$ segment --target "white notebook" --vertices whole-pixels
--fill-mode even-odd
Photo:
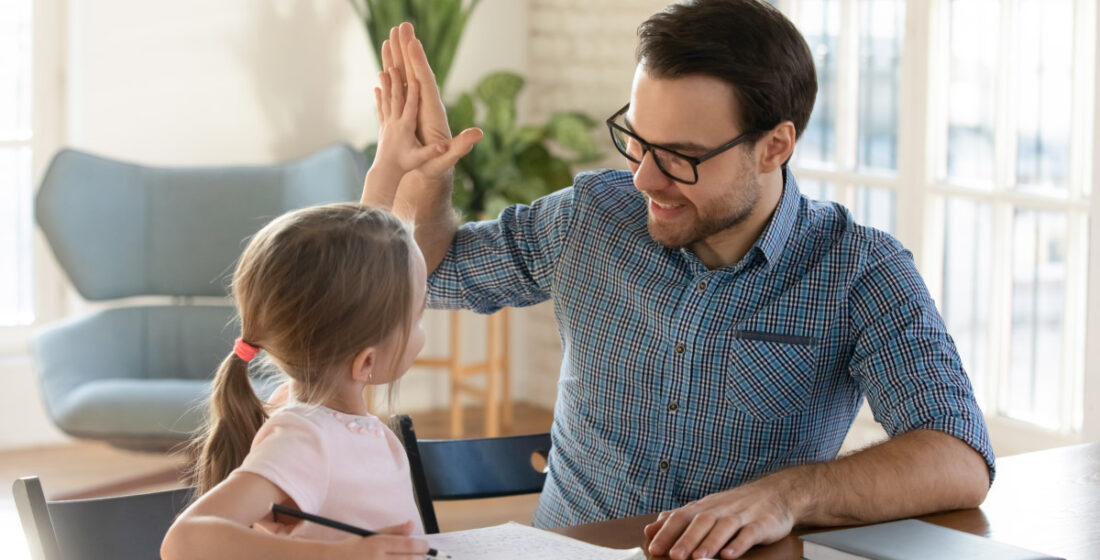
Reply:
[[[645,560],[646,556],[641,548],[625,549],[613,549],[590,544],[552,532],[513,522],[484,528],[428,535],[424,537],[439,554],[439,558],[445,560],[448,556],[453,560],[512,560],[516,559],[533,560],[556,560],[566,558],[573,560]]]

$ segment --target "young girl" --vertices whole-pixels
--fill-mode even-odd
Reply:
[[[202,558],[339,558],[374,559],[424,558],[428,543],[406,535],[423,532],[413,497],[407,460],[402,446],[382,420],[368,414],[363,394],[368,385],[390,384],[410,368],[425,339],[420,323],[425,303],[426,270],[424,260],[406,227],[385,209],[351,203],[306,208],[278,217],[256,234],[242,254],[233,278],[233,292],[241,325],[241,337],[214,377],[208,423],[197,468],[197,501],[181,514],[164,539],[161,553],[165,559]],[[381,127],[379,150],[364,192],[395,192],[397,183],[410,171],[437,177],[469,150],[480,135],[474,131],[447,145],[424,146],[415,139],[418,99],[418,80],[392,69],[381,78],[382,88],[376,91]],[[249,383],[248,364],[260,351],[289,378],[286,403],[270,414]],[[315,524],[271,517],[273,502],[389,534],[362,538]]]

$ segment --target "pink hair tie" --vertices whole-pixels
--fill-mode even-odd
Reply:
[[[250,362],[255,356],[259,352],[260,348],[252,345],[246,342],[241,338],[237,338],[234,345],[234,352],[237,357],[246,362]]]

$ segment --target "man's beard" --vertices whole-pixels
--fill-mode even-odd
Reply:
[[[648,231],[653,239],[670,249],[679,249],[687,247],[741,224],[747,220],[760,201],[762,188],[757,177],[746,172],[741,178],[739,188],[730,185],[727,196],[709,207],[717,210],[719,206],[724,211],[723,215],[714,215],[709,212],[703,213],[698,206],[691,204],[696,213],[695,222],[686,227],[681,225],[658,222],[649,214],[647,222]]]

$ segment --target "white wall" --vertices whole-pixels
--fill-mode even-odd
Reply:
[[[158,164],[264,163],[302,156],[338,140],[361,146],[377,135],[372,90],[377,69],[364,33],[348,3],[340,0],[193,0],[185,3],[160,0],[71,0],[69,13],[68,102],[68,142],[77,147],[120,158]],[[527,4],[506,0],[485,0],[473,14],[453,71],[452,85],[468,85],[492,68],[523,69],[525,58],[524,24]]]
[[[4,429],[0,430],[0,450],[9,448],[46,445],[65,442],[69,439],[50,423],[46,416],[38,387],[37,379],[33,372],[29,357],[0,359],[0,376],[5,388],[0,393],[0,422],[3,422]]]

